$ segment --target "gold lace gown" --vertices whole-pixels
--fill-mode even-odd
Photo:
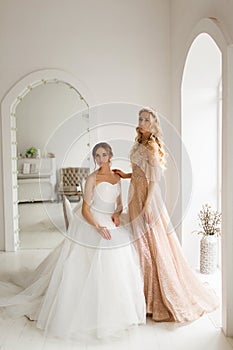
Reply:
[[[136,248],[139,254],[141,266],[144,277],[144,291],[147,308],[146,312],[151,315],[153,320],[160,321],[188,322],[196,319],[205,313],[213,310],[218,307],[219,302],[217,297],[214,292],[200,281],[193,270],[189,266],[184,256],[176,234],[173,228],[161,195],[159,186],[160,168],[156,156],[147,148],[139,144],[135,145],[131,153],[132,174],[129,192],[129,214],[134,235]],[[153,189],[153,194],[149,204],[155,220],[149,226],[143,216],[143,210],[148,192],[148,188],[152,183]]]

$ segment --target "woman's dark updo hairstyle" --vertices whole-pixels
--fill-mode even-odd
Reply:
[[[101,142],[97,144],[93,147],[92,154],[92,155],[94,159],[97,151],[97,149],[102,148],[104,148],[108,154],[112,157],[113,155],[112,149],[110,145],[108,143],[104,142]]]

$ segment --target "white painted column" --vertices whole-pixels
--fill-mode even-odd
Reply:
[[[222,189],[222,211],[223,215],[222,228],[222,277],[223,299],[223,331],[226,336],[233,336],[233,191],[232,187],[233,181],[233,45],[229,45],[223,63],[223,125],[222,132],[223,148]]]
[[[6,250],[5,249],[5,238],[4,231],[5,227],[4,214],[4,204],[3,197],[4,193],[3,184],[3,167],[2,152],[0,152],[0,199],[1,197],[0,206],[0,251]],[[2,137],[2,125],[0,122],[0,133]],[[2,149],[2,139],[1,137],[0,144],[0,149]],[[0,120],[2,119],[1,110],[0,112]]]
[[[4,219],[5,227],[4,225],[5,233],[5,251],[16,251],[16,245],[14,231],[15,231],[14,218],[16,216],[14,213],[14,208],[18,206],[13,204],[13,189],[14,191],[13,185],[16,186],[13,182],[12,171],[13,173],[12,165],[13,163],[11,131],[11,117],[8,112],[8,118],[3,117],[5,111],[6,105],[3,101],[2,106],[2,132],[3,152],[2,156],[3,164],[3,182],[4,186],[3,190],[4,214]]]

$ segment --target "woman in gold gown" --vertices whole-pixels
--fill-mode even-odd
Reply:
[[[165,321],[186,322],[191,321],[196,319],[205,313],[214,310],[218,305],[218,299],[214,292],[202,283],[188,264],[183,254],[181,247],[174,229],[171,223],[166,207],[162,198],[159,182],[165,163],[165,155],[158,118],[155,111],[149,108],[143,108],[139,113],[138,127],[136,128],[137,134],[133,148],[132,147],[130,158],[132,166],[132,173],[127,174],[118,169],[114,170],[123,178],[131,178],[129,193],[129,214],[134,234],[136,247],[140,258],[141,267],[144,277],[144,291],[147,308],[147,314],[151,316],[154,321]]]

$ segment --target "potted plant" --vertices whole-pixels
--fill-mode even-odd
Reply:
[[[199,221],[199,225],[202,229],[196,232],[199,234],[202,234],[203,236],[200,243],[200,272],[206,274],[214,273],[217,267],[217,239],[221,232],[221,215],[218,211],[214,211],[209,204],[204,204],[198,215]]]
[[[35,158],[37,155],[37,148],[36,148],[33,146],[29,148],[26,152],[25,156],[28,158]]]

